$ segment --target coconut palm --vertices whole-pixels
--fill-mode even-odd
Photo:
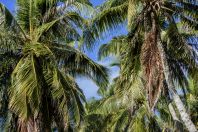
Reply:
[[[121,60],[119,61],[124,62],[118,65],[124,66],[124,64],[126,65],[123,69],[121,67],[121,74],[122,72],[122,70],[127,72],[126,73],[121,75],[122,77],[127,76],[129,79],[129,77],[125,74],[129,72],[129,69],[128,72],[125,69],[130,66],[128,66],[129,62],[129,60],[127,61],[128,63],[125,62],[126,56],[125,58],[124,54],[132,54],[134,59],[133,64],[135,66],[133,66],[136,70],[134,71],[140,70],[140,63],[139,58],[141,49],[139,51],[137,47],[132,50],[134,52],[126,53],[129,51],[127,50],[131,43],[129,43],[130,39],[129,37],[125,36],[119,36],[121,37],[116,37],[112,39],[109,43],[105,44],[102,45],[99,51],[99,59],[112,55],[116,55]],[[172,104],[170,103],[171,101],[170,97],[168,95],[167,88],[165,84],[163,84],[163,88],[162,93],[164,93],[160,96],[164,97],[162,98],[166,97],[166,101],[159,104],[164,107],[159,110],[163,112],[162,113],[166,112],[166,117],[168,117],[167,115],[171,113],[172,117],[173,115],[174,124],[176,124],[177,128],[182,128],[178,130],[180,130],[183,129],[179,120],[175,113],[175,110],[170,108],[173,108]],[[128,86],[129,87],[134,85],[126,85],[130,82],[130,80],[124,81],[121,79],[120,83],[118,80],[117,85],[114,86],[118,89],[121,87],[122,87],[122,89]],[[182,76],[182,78],[178,78],[178,82],[182,82],[181,84],[181,86],[184,81],[186,84],[187,78],[185,78],[185,75],[181,75],[184,73],[180,72],[179,71],[180,77]],[[181,68],[177,65],[172,64],[169,66],[172,66],[176,71],[176,72],[172,74],[177,75],[177,70]],[[171,57],[171,54],[168,54],[174,52],[172,51],[167,51],[166,56],[168,56],[168,58],[171,58],[177,60],[177,58],[174,58],[174,56]],[[165,110],[166,109],[166,105],[168,102],[167,108],[169,108],[170,113]],[[185,94],[186,88],[185,90],[184,88],[184,96]],[[158,106],[158,104],[156,104],[157,106],[158,111],[159,111]],[[166,40],[163,40],[164,43],[166,43]],[[167,125],[166,125],[164,129],[167,128]],[[159,100],[162,97],[158,97]],[[168,128],[170,128],[170,125],[168,125]],[[134,89],[132,86],[131,89]],[[119,84],[123,84],[125,85],[121,85]],[[177,90],[181,91],[180,89]],[[166,38],[164,37],[163,37],[164,39]],[[135,75],[134,72],[133,75]],[[133,84],[135,82],[131,83]],[[173,131],[175,129],[174,127]],[[125,83],[121,83],[123,82]],[[188,92],[190,92],[189,90]],[[126,93],[128,93],[127,91]],[[175,117],[176,115],[176,119]],[[163,122],[165,122],[164,120]],[[168,124],[170,124],[169,122]],[[164,92],[165,91],[167,92]]]
[[[151,119],[151,122],[154,121],[153,123],[157,123],[158,125],[157,126],[162,130],[171,130],[173,131],[178,130],[183,131],[183,129],[182,125],[177,116],[174,109],[170,109],[168,108],[173,107],[171,103],[170,104],[171,100],[167,93],[168,92],[165,84],[163,84],[164,86],[162,94],[159,98],[160,102],[156,104],[157,115],[156,113],[149,115],[149,112],[147,108],[146,108],[149,104],[145,102],[141,104],[138,105],[144,105],[139,110],[143,112],[140,117],[144,116],[149,117],[147,119]],[[117,56],[120,60],[122,63],[118,65],[123,66],[125,57],[121,55],[125,52],[126,52],[128,47],[129,47],[128,40],[127,36],[119,36],[121,37],[116,37],[112,39],[109,43],[105,44],[102,45],[99,51],[99,59],[101,59],[108,56],[113,55]],[[120,103],[129,105],[132,99],[138,95],[136,91],[144,91],[145,89],[146,88],[138,89],[137,90],[138,86],[140,88],[141,85],[139,84],[134,87],[135,80],[131,85],[127,86],[130,88],[125,90],[128,81],[127,80],[125,85],[123,82],[122,84],[123,80],[121,77],[125,76],[121,74],[121,75],[118,80],[117,78],[115,83],[110,89],[111,94],[112,92],[112,88],[120,89],[119,91],[125,91],[125,92],[124,96],[129,94],[127,93],[134,93],[131,97],[127,96],[127,103]],[[138,123],[135,125],[140,125],[139,127],[134,127],[129,128],[129,126],[127,129],[135,131],[139,131],[138,130],[137,128],[147,128],[146,130],[142,130],[142,131],[151,130],[149,131],[153,130],[151,129],[146,125],[148,122],[144,124]],[[113,96],[117,95],[117,97],[119,101],[112,100],[108,101],[109,100],[105,99],[103,100],[107,100],[106,106],[111,106],[108,104],[113,104],[112,101],[116,104],[115,102],[119,102],[123,98],[120,96],[120,92],[117,93],[115,90],[116,95],[112,94],[108,95],[111,97],[108,98],[112,98],[111,96]],[[136,48],[136,53],[133,58],[136,58],[135,65],[136,68],[140,69],[140,65],[138,58],[138,57],[141,51]],[[115,107],[112,108],[113,113],[114,113],[119,117],[120,114],[117,115],[119,112],[115,110]],[[110,109],[107,107],[103,108],[103,107],[102,111],[101,109],[97,110],[100,112],[105,110],[104,109]],[[141,80],[141,76],[139,75],[138,75],[136,80]],[[130,107],[126,107],[125,110],[129,111]],[[142,92],[142,96],[144,97],[146,92]],[[120,127],[118,122],[117,122],[118,127],[115,128],[123,128],[121,127]],[[104,106],[106,104],[102,102],[102,106]],[[136,111],[135,114],[140,114]],[[140,127],[140,126],[145,125],[145,127]],[[133,92],[129,92],[129,89],[132,91]],[[115,114],[113,118],[116,118]],[[137,119],[131,119],[133,121]],[[127,126],[126,122],[124,124]],[[140,123],[143,120],[141,119]],[[173,114],[171,113],[175,113],[175,115]],[[122,87],[122,89],[119,88]],[[171,116],[172,114],[173,118]],[[111,121],[113,121],[112,118]],[[111,127],[114,128],[116,127]]]
[[[17,0],[17,8],[16,17],[12,15],[6,7],[0,4],[0,13],[1,17],[0,22],[0,28],[1,32],[0,36],[1,40],[1,46],[0,47],[2,52],[1,57],[8,57],[5,55],[11,55],[7,58],[15,58],[13,63],[5,63],[9,60],[2,59],[0,60],[4,67],[1,66],[2,69],[6,67],[11,67],[9,72],[5,71],[5,72],[11,79],[8,91],[9,91],[9,114],[9,123],[14,120],[15,126],[11,125],[10,129],[22,131],[51,131],[51,127],[55,123],[59,131],[66,131],[78,127],[83,118],[85,112],[83,104],[85,100],[84,94],[77,84],[74,79],[75,76],[83,75],[93,80],[98,86],[103,87],[107,86],[108,80],[107,69],[91,60],[84,54],[75,48],[75,44],[80,43],[82,34],[81,31],[87,24],[86,20],[81,16],[82,10],[86,7],[91,9],[89,1],[85,0]],[[1,73],[1,78],[3,74]]]
[[[193,46],[188,40],[194,37],[197,27],[197,6],[196,1],[192,0],[189,1],[185,0],[158,0],[160,1],[152,0],[145,0],[141,1],[135,0],[110,0],[103,4],[103,6],[98,10],[103,10],[97,16],[93,18],[91,28],[88,28],[86,34],[84,34],[84,38],[88,38],[90,39],[85,39],[88,47],[92,46],[90,42],[94,42],[94,40],[100,38],[103,34],[109,30],[114,29],[127,20],[128,24],[129,38],[130,38],[129,43],[126,47],[122,55],[123,59],[123,65],[121,66],[122,74],[127,80],[121,82],[127,82],[126,85],[130,85],[139,71],[143,71],[144,79],[147,92],[147,98],[151,111],[153,111],[157,101],[163,88],[163,81],[166,80],[170,94],[174,100],[177,108],[181,116],[182,121],[184,122],[189,131],[197,131],[188,114],[187,113],[182,101],[177,94],[174,82],[178,82],[182,86],[187,86],[186,75],[194,77],[197,72],[197,55]],[[179,20],[180,26],[176,25]],[[169,51],[170,57],[166,56]]]

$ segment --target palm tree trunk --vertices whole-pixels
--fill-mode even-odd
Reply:
[[[174,108],[172,104],[171,99],[169,95],[169,92],[168,87],[166,81],[164,81],[164,93],[165,91],[164,95],[166,96],[166,101],[169,102],[168,109],[169,107],[169,111],[174,121],[174,127],[175,131],[183,132],[184,130],[184,125],[183,124],[179,119]]]
[[[42,92],[43,90],[43,94],[41,98],[42,98],[41,101],[42,99],[40,111],[38,114],[38,118],[37,116],[36,123],[35,132],[51,132],[51,123],[50,112],[49,103],[50,105],[50,100],[47,96],[46,90],[44,90],[46,88],[43,88]]]
[[[61,116],[57,107],[56,108],[57,104],[55,102],[54,104],[53,107],[54,105],[53,110],[53,115],[55,122],[57,126],[58,132],[67,132],[68,131],[68,127],[66,126],[68,126],[66,122],[65,123],[64,118],[62,114]]]
[[[36,119],[35,120],[36,126],[35,124],[36,129],[35,127],[35,132],[51,132],[51,123],[50,106],[51,102],[50,95],[48,91],[49,86],[47,84],[43,74],[42,63],[41,59],[36,57],[35,58],[35,59],[39,65],[40,67],[39,66],[38,70],[41,74],[42,85],[41,90],[41,95],[42,93],[40,100],[41,98],[40,110]]]
[[[169,106],[168,104],[169,110],[174,121],[179,121],[179,120],[174,109],[172,104],[170,102]]]
[[[174,125],[177,131],[182,132],[184,131],[183,124],[179,119],[177,116],[173,106],[171,102],[168,106],[169,110],[174,121]]]
[[[51,132],[50,125],[51,124],[47,124],[46,121],[43,120],[44,117],[43,117],[42,113],[39,113],[39,115],[36,120],[35,122],[36,124],[34,130],[36,132]]]
[[[178,110],[182,120],[184,123],[189,132],[197,132],[197,130],[190,117],[186,110],[184,105],[176,91],[175,88],[172,78],[172,74],[171,76],[170,71],[168,64],[165,54],[165,52],[159,37],[161,35],[158,35],[157,42],[158,49],[160,52],[161,59],[162,61],[163,69],[165,77],[168,87],[169,90],[172,96]]]

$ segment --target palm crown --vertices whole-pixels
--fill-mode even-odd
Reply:
[[[106,86],[108,82],[108,78],[107,69],[101,65],[97,64],[77,49],[74,48],[74,44],[81,41],[81,30],[86,26],[87,22],[81,15],[80,12],[84,7],[89,7],[90,3],[85,0],[64,0],[17,0],[17,7],[16,18],[11,14],[8,9],[1,4],[0,6],[1,24],[1,51],[3,51],[2,56],[12,56],[17,58],[14,62],[9,64],[12,72],[11,81],[11,85],[9,89],[9,110],[17,116],[18,128],[25,131],[36,131],[35,129],[42,131],[50,130],[53,121],[56,122],[56,126],[61,130],[66,130],[69,128],[78,126],[82,119],[82,117],[85,112],[83,105],[85,98],[83,92],[78,86],[74,79],[75,76],[82,75],[90,78],[98,85],[102,87]],[[0,63],[6,63],[7,60],[2,59]],[[5,72],[11,75],[11,72]]]
[[[106,32],[119,26],[119,24],[128,21],[128,29],[129,33],[127,37],[114,40],[108,45],[103,46],[99,53],[104,56],[111,54],[118,54],[121,59],[121,81],[118,82],[116,87],[122,88],[125,87],[132,88],[134,79],[140,76],[143,78],[149,107],[152,111],[159,99],[160,95],[165,88],[164,84],[167,83],[169,91],[175,100],[179,100],[180,104],[183,104],[176,93],[174,82],[178,83],[183,88],[188,86],[187,80],[187,76],[196,77],[197,71],[197,62],[196,64],[197,56],[196,49],[193,43],[196,41],[192,39],[196,37],[197,23],[197,11],[196,13],[197,6],[196,1],[176,0],[172,1],[166,0],[154,1],[156,0],[145,0],[141,1],[135,0],[109,0],[100,7],[99,10],[103,10],[92,20],[93,27],[87,29],[86,34],[84,34],[84,38],[89,38],[87,43],[89,48],[93,47],[89,42],[93,42],[100,37]],[[183,106],[179,108],[177,105],[177,109],[181,108],[185,111]],[[191,7],[196,10],[190,10]],[[187,127],[191,125],[186,125]],[[195,131],[195,127],[193,127]]]

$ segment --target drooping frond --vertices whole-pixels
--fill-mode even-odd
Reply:
[[[98,55],[98,59],[100,60],[108,56],[114,55],[118,57],[120,56],[123,51],[122,50],[122,45],[125,45],[127,42],[127,38],[125,36],[121,36],[119,37],[113,38],[108,44],[104,44],[100,47]]]
[[[42,86],[41,84],[42,82],[41,78],[40,71],[38,71],[39,67],[37,60],[36,60],[34,55],[29,55],[28,57],[24,57],[20,60],[15,69],[12,76],[12,87],[10,90],[10,95],[11,99],[9,105],[11,110],[18,114],[21,119],[25,121],[29,118],[32,112],[35,114],[38,113],[39,104],[40,104],[41,93],[40,91]]]
[[[139,3],[139,1],[137,0],[128,0],[129,4],[128,5],[128,13],[127,11],[128,17],[127,16],[128,25],[129,32],[134,25],[137,20],[136,21],[137,17],[137,13],[138,15],[139,13],[141,9],[142,8],[138,5]]]
[[[126,2],[122,4],[121,5],[110,8],[107,9],[100,13],[95,18],[94,17],[90,23],[89,27],[86,28],[83,34],[84,42],[86,44],[87,48],[92,48],[94,43],[96,39],[101,38],[104,34],[106,31],[114,29],[119,26],[118,25],[126,20],[127,16],[127,9],[128,3]]]
[[[140,103],[144,100],[143,93],[144,95],[143,85],[140,79],[135,81],[134,81],[132,85],[128,87],[123,87],[123,89],[120,89],[120,81],[122,81],[122,77],[120,76],[114,83],[113,85],[112,83],[113,93],[109,95],[108,95],[99,101],[97,106],[90,112],[92,112],[96,114],[104,114],[106,115],[113,112],[117,112],[122,109],[127,109],[131,108]]]
[[[154,106],[160,95],[163,84],[164,77],[163,72],[159,50],[157,48],[157,44],[155,36],[156,36],[155,32],[151,32],[146,34],[147,36],[144,41],[144,44],[142,45],[141,58],[141,62],[145,77],[144,78],[146,82],[146,89],[150,107],[152,110]],[[155,67],[153,66],[154,64],[155,66]]]
[[[198,21],[197,18],[198,14],[197,13],[197,2],[193,0],[192,1],[184,0],[180,1],[182,0],[175,0],[173,1],[166,1],[165,3],[165,7],[167,7],[163,9],[165,9],[165,12],[170,13],[177,19],[182,23],[184,29],[188,30],[193,29],[191,30],[196,30],[197,28]]]
[[[64,78],[64,73],[63,75],[58,69],[53,72],[52,93],[52,95],[54,99],[58,106],[58,110],[63,117],[66,124],[68,123],[66,119],[68,117],[66,116],[69,116],[71,121],[73,121],[74,125],[78,126],[83,117],[83,116],[85,113],[84,107],[82,103],[82,101],[85,101],[85,99],[84,95],[73,79],[68,75],[67,76],[66,74]],[[65,115],[66,117],[64,117]]]
[[[179,83],[182,87],[187,87],[187,77],[185,71],[189,72],[189,76],[190,75],[192,70],[197,71],[194,69],[197,69],[197,63],[196,61],[198,57],[196,52],[194,48],[189,45],[188,38],[179,33],[179,30],[174,22],[172,22],[172,23],[167,30],[164,40],[167,44],[167,55],[169,56],[168,59],[170,59],[170,63],[169,64],[171,68],[172,66],[172,73],[174,77]],[[175,48],[177,49],[179,50],[175,50]],[[173,62],[174,60],[174,64]]]
[[[2,42],[10,42],[15,43],[15,46],[22,44],[23,44],[23,42],[26,37],[26,36],[20,25],[18,24],[15,18],[5,6],[0,3],[0,27],[1,35],[0,33],[1,47],[3,43],[4,46],[6,44]],[[15,42],[18,41],[18,43]]]
[[[93,61],[85,55],[76,49],[70,46],[60,44],[56,44],[56,46],[53,46],[51,49],[53,52],[55,56],[58,61],[59,66],[65,70],[65,72],[67,72],[74,76],[78,75],[85,76],[86,76],[91,79],[99,86],[102,88],[104,88],[107,86],[108,82],[108,69],[107,69],[101,65],[98,64]]]

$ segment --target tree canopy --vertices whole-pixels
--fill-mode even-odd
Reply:
[[[197,0],[108,0],[95,8],[89,0],[17,0],[16,14],[13,14],[0,2],[0,97],[0,116],[3,120],[2,131],[38,132],[62,131],[105,132],[113,131],[124,132],[129,132],[133,131],[138,132],[183,131],[196,132],[198,120],[197,109],[198,104],[197,100],[198,76],[198,49],[197,45],[198,35],[198,5]],[[98,59],[101,60],[110,56],[115,56],[117,61],[110,65],[120,67],[119,76],[113,79],[109,78],[110,74],[109,69],[93,60],[86,55],[84,49],[91,53],[97,41],[103,39],[116,30],[121,26],[126,26],[128,33],[127,35],[115,36],[112,40],[105,44],[99,44]],[[82,89],[77,83],[75,77],[86,77],[94,82],[99,88],[101,99],[93,99],[87,101]]]

